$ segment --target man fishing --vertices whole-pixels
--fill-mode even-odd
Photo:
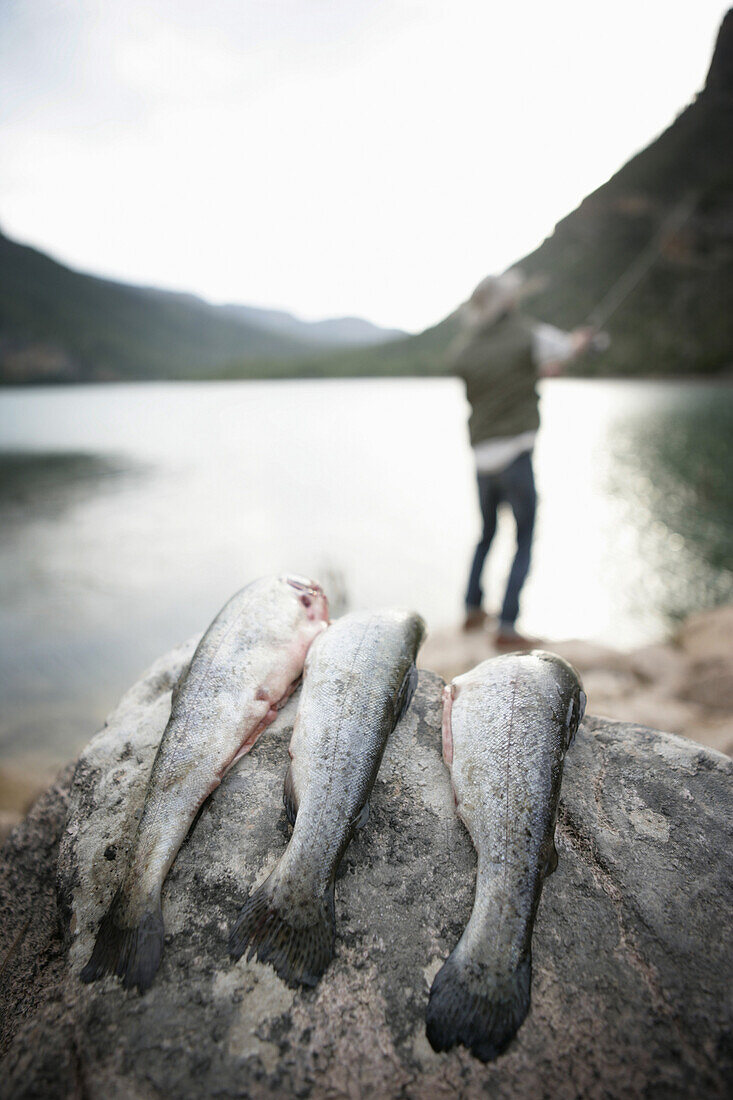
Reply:
[[[516,630],[520,593],[529,570],[536,505],[532,452],[539,423],[537,378],[562,374],[566,364],[589,346],[597,330],[583,327],[568,333],[545,324],[530,321],[519,313],[520,300],[537,287],[537,282],[527,280],[517,268],[500,275],[484,278],[461,309],[460,318],[464,332],[452,352],[451,371],[464,379],[471,410],[469,421],[470,442],[475,456],[483,531],[474,555],[465,598],[466,614],[463,629],[468,631],[486,628],[489,617],[484,609],[480,576],[496,530],[498,505],[505,502],[511,508],[516,525],[517,546],[506,589],[495,640],[498,647],[515,649],[535,644]]]

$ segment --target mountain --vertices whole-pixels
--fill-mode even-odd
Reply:
[[[314,321],[304,321],[286,311],[266,309],[245,305],[227,305],[220,308],[228,315],[251,323],[270,331],[282,333],[312,345],[320,346],[347,347],[369,346],[403,338],[406,334],[402,330],[382,328],[365,319],[354,317],[343,317]]]
[[[609,351],[580,365],[584,371],[617,374],[715,374],[733,368],[733,8],[724,17],[704,89],[665,131],[560,223],[551,237],[518,265],[529,274],[542,273],[548,276],[547,288],[527,305],[537,315],[563,327],[579,325],[600,306],[600,321],[613,338]],[[603,305],[610,308],[619,305],[606,322]]]
[[[214,306],[194,296],[119,283],[73,271],[39,251],[13,241],[0,233],[0,382],[50,382],[202,377],[218,377],[236,362],[239,373],[244,362],[276,360],[290,364],[290,371],[295,374],[294,362],[314,353],[314,348],[372,343],[395,336],[394,330],[382,330],[364,320],[347,318],[309,324],[283,313],[242,306]]]
[[[602,325],[613,338],[609,351],[577,361],[577,373],[613,375],[705,375],[730,371],[733,360],[733,9],[723,19],[705,87],[670,127],[562,220],[548,239],[517,263],[528,273],[547,276],[547,288],[527,305],[536,317],[567,328],[582,324],[600,308]],[[455,313],[421,334],[389,340],[391,334],[352,317],[308,324],[284,312],[244,306],[212,306],[192,296],[123,285],[71,271],[41,253],[0,236],[0,381],[68,381],[118,378],[267,377],[431,374],[445,372],[446,352],[457,329]]]
[[[581,325],[600,307],[600,321],[613,340],[610,349],[601,355],[585,356],[574,365],[577,374],[654,376],[715,374],[733,369],[733,9],[723,19],[704,89],[667,129],[557,225],[551,237],[517,263],[529,274],[541,274],[547,278],[547,288],[527,303],[527,313],[566,329]],[[299,363],[299,372],[317,375],[346,374],[425,374],[445,372],[446,353],[457,330],[455,312],[438,325],[418,335],[374,349],[352,350]]]

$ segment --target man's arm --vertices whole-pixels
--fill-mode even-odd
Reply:
[[[545,323],[537,323],[532,327],[533,347],[533,354],[540,377],[554,377],[563,374],[567,364],[588,348],[597,332],[593,327],[583,327],[567,332]]]

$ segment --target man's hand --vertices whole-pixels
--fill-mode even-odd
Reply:
[[[571,332],[574,355],[578,355],[585,351],[591,344],[598,331],[594,326],[585,326],[576,329]]]
[[[539,376],[543,378],[550,377],[556,377],[562,375],[565,371],[566,361],[554,360],[543,362],[538,370]]]

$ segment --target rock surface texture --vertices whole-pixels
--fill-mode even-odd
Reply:
[[[559,868],[545,885],[534,933],[532,1008],[512,1048],[488,1067],[461,1049],[437,1056],[424,1038],[425,1009],[431,980],[459,937],[471,910],[476,860],[468,836],[455,815],[449,778],[440,756],[440,679],[422,672],[414,703],[390,740],[372,796],[370,822],[350,845],[336,889],[337,955],[314,991],[292,991],[265,965],[227,957],[227,932],[250,889],[270,871],[288,841],[281,791],[297,697],[206,803],[164,885],[163,906],[167,934],[162,966],[149,993],[125,992],[113,977],[86,987],[77,977],[91,950],[97,925],[120,877],[157,743],[168,718],[171,688],[193,652],[190,644],[163,658],[127,695],[79,760],[44,796],[10,837],[0,858],[0,1096],[9,1097],[161,1098],[166,1097],[467,1097],[677,1097],[729,1095],[732,1084],[731,1005],[732,761],[690,742],[623,723],[586,718],[567,757],[557,837]]]

